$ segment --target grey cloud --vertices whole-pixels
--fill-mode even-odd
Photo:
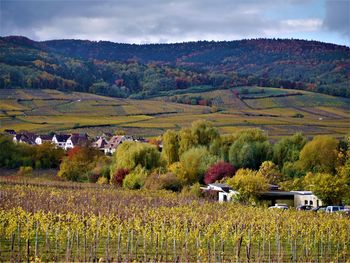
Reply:
[[[323,26],[327,29],[331,31],[335,31],[340,33],[350,38],[350,1],[348,0],[327,0],[326,5],[326,16],[324,20]]]
[[[148,42],[178,42],[194,40],[226,40],[256,37],[286,37],[285,32],[296,32],[304,29],[296,23],[283,23],[279,20],[272,17],[270,13],[312,1],[313,0],[290,0],[286,1],[274,0],[169,0],[53,0],[0,0],[2,13],[1,22],[1,35],[9,35],[20,34],[38,40],[65,38],[79,38],[95,40],[109,40],[119,42],[137,43]]]

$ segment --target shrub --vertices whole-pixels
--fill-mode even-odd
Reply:
[[[121,187],[123,185],[123,181],[125,178],[129,173],[129,169],[125,168],[120,168],[114,173],[111,179],[111,184],[117,187]]]
[[[108,184],[108,179],[105,177],[99,177],[97,181],[97,184],[102,185]]]
[[[123,188],[130,189],[141,189],[144,185],[148,175],[146,170],[142,168],[138,167],[135,170],[127,175],[126,176],[123,181]]]
[[[235,168],[229,163],[223,162],[224,161],[220,161],[209,168],[205,174],[204,181],[207,184],[212,183],[216,181],[220,180],[226,177],[231,177],[233,176],[235,172]]]
[[[176,191],[180,191],[181,189],[181,184],[179,180],[176,176],[176,175],[172,173],[162,174],[157,174],[155,173],[150,176],[147,179],[145,183],[144,188],[151,190],[160,190],[164,189],[165,190]]]

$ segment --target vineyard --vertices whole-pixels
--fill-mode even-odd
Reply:
[[[103,187],[89,188],[63,185],[26,185],[1,183],[0,188],[0,261],[59,261],[150,262],[310,262],[348,262],[350,258],[350,220],[347,216],[293,211],[272,211],[264,208],[246,207],[227,203],[221,204],[200,199],[188,193],[177,194],[164,191],[128,191]]]

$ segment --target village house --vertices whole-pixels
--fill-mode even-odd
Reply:
[[[71,135],[63,134],[55,134],[52,139],[52,141],[56,146],[61,148],[65,150],[66,142],[70,136]]]
[[[68,150],[71,149],[79,145],[80,146],[85,146],[89,145],[89,142],[87,134],[73,134],[67,139],[64,150]]]
[[[106,139],[103,137],[99,137],[96,141],[92,143],[92,147],[103,152],[104,152],[105,148],[105,147],[108,143]]]
[[[33,133],[27,132],[29,131],[24,131],[24,132],[16,134],[13,137],[13,142],[16,143],[24,143],[32,145],[35,145],[35,139],[37,136]]]
[[[53,135],[38,135],[35,140],[35,143],[38,145],[40,145],[44,143],[52,143]]]
[[[116,150],[119,145],[126,141],[134,141],[133,137],[132,136],[120,135],[115,135],[117,136],[113,136],[106,145],[104,149],[104,152],[107,156],[107,154],[112,155]]]

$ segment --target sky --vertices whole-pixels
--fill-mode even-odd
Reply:
[[[73,39],[104,40],[123,43],[170,43],[203,40],[214,41],[259,38],[289,38],[315,40],[343,45],[350,46],[350,0],[0,0],[0,36],[17,35],[23,35],[34,40],[67,39]]]

